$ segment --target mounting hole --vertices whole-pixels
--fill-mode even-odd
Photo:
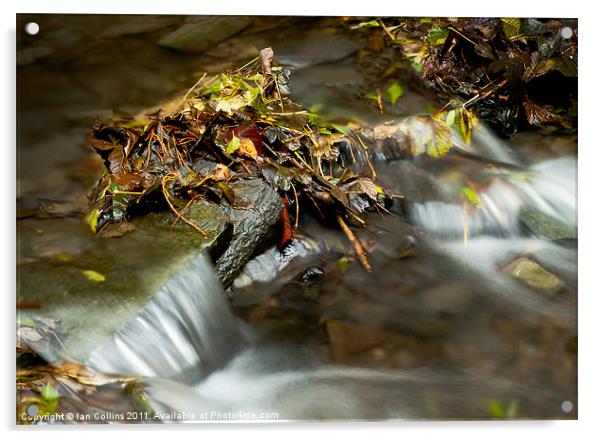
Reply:
[[[39,408],[36,404],[32,404],[27,407],[26,412],[28,416],[33,417],[37,416],[39,413]]]
[[[560,31],[560,36],[565,39],[570,39],[573,35],[573,30],[569,27],[563,27]]]
[[[40,29],[39,25],[35,22],[30,22],[25,25],[25,32],[30,35],[34,35],[38,34]]]
[[[573,404],[571,401],[565,400],[567,401],[563,401],[561,405],[561,410],[565,413],[570,413],[573,409]]]

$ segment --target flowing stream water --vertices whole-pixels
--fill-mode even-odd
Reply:
[[[455,150],[444,158],[399,160],[376,149],[373,154],[375,169],[384,185],[405,197],[392,205],[392,217],[373,216],[359,238],[371,243],[374,272],[369,274],[357,264],[340,269],[349,248],[344,236],[306,217],[287,253],[269,249],[249,262],[232,288],[224,292],[207,254],[201,254],[178,271],[112,339],[92,352],[87,364],[101,372],[142,376],[151,407],[159,413],[186,412],[195,420],[244,419],[346,419],[481,418],[491,416],[494,407],[518,408],[518,416],[544,418],[573,417],[575,413],[560,410],[564,400],[576,405],[576,359],[571,347],[576,337],[577,252],[576,157],[572,139],[568,148],[551,149],[552,137],[524,138],[505,143],[484,127],[476,131],[471,145],[457,144]],[[352,59],[359,45],[355,38],[325,35],[318,25],[315,34],[310,29],[305,44],[300,36],[290,39],[282,28],[250,36],[267,40],[276,33],[274,48],[284,61],[296,67],[292,80],[293,98],[308,106],[319,104],[324,112],[370,124],[395,123],[426,111],[426,100],[408,90],[394,114],[380,117],[356,102],[353,93],[340,94],[340,88],[356,89],[363,80]],[[23,170],[24,205],[29,191],[41,198],[49,188],[34,189],[37,177]],[[463,195],[467,187],[478,194],[478,207]],[[44,151],[41,146],[25,150],[21,163],[27,163],[27,155]],[[55,164],[46,165],[64,179],[66,172]],[[36,137],[35,129],[23,133],[24,139]],[[62,242],[76,233],[70,228]],[[180,60],[184,71],[193,69]]]
[[[425,394],[433,393],[438,417],[477,417],[474,405],[483,404],[492,395],[536,405],[541,408],[554,405],[555,391],[539,388],[535,397],[527,385],[506,379],[429,367],[402,369],[344,367],[325,363],[308,347],[270,343],[232,313],[208,257],[202,254],[170,280],[136,318],[119,331],[112,341],[94,352],[89,362],[92,367],[105,372],[144,376],[152,407],[160,413],[187,413],[194,419],[307,419],[333,419],[426,418],[433,415]],[[567,305],[573,299],[551,300],[521,284],[499,268],[518,255],[531,254],[541,265],[553,269],[575,295],[575,249],[520,234],[517,216],[520,207],[533,205],[575,226],[574,181],[575,160],[565,157],[524,168],[533,178],[516,182],[499,170],[484,170],[496,180],[482,196],[484,206],[466,223],[463,205],[441,202],[413,203],[409,209],[415,226],[427,231],[416,247],[440,259],[432,264],[438,267],[452,266],[456,277],[472,278],[489,314],[492,308],[506,307],[525,321],[543,318],[571,326],[574,322],[574,309]],[[463,401],[448,401],[458,391],[463,392]],[[467,223],[470,231],[467,241],[462,238]],[[446,187],[450,182],[437,179],[439,185]],[[448,270],[438,274],[445,281]]]

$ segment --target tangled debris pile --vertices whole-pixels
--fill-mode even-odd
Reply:
[[[170,209],[174,216],[174,225],[181,220],[205,238],[210,236],[189,213],[197,203],[210,204],[227,213],[234,227],[234,240],[245,219],[235,216],[236,212],[245,211],[254,215],[275,216],[262,209],[248,194],[260,192],[265,184],[281,198],[274,220],[279,219],[281,226],[280,249],[287,244],[299,222],[300,212],[307,211],[326,223],[341,227],[349,237],[354,236],[346,223],[363,225],[362,213],[367,209],[386,211],[386,204],[390,197],[375,181],[375,176],[363,137],[347,126],[324,121],[317,115],[304,110],[287,97],[291,69],[273,62],[274,55],[271,48],[266,48],[247,65],[209,80],[203,77],[192,87],[170,115],[154,114],[143,120],[114,122],[109,125],[97,123],[89,137],[89,142],[104,160],[105,169],[92,197],[94,206],[87,219],[93,232],[117,236],[132,229],[127,220],[151,210]],[[352,239],[361,262],[369,270],[370,266],[359,242]],[[243,196],[236,186],[250,182],[258,185]],[[252,251],[255,243],[247,240],[244,244]],[[228,273],[225,281],[229,281],[234,273]]]
[[[389,42],[400,47],[428,90],[432,91],[446,108],[472,109],[484,120],[492,124],[499,133],[510,136],[522,128],[529,127],[575,132],[577,122],[577,20],[501,18],[386,18],[356,23],[353,27],[365,31],[378,28]],[[553,88],[556,93],[548,93]]]

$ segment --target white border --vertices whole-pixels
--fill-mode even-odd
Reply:
[[[547,422],[519,422],[495,423],[473,422],[302,424],[246,424],[177,426],[178,435],[191,433],[195,436],[229,432],[239,435],[264,438],[271,436],[304,437],[318,433],[340,436],[363,437],[367,434],[386,436],[461,438],[504,438],[527,434],[555,438],[582,437],[601,430],[598,421],[602,410],[600,377],[602,370],[597,349],[600,345],[602,304],[599,285],[602,273],[600,266],[600,210],[602,184],[596,178],[602,165],[600,133],[602,129],[601,110],[602,67],[599,62],[602,29],[599,24],[602,16],[589,6],[575,2],[552,3],[551,1],[520,0],[457,2],[447,0],[413,1],[404,2],[400,0],[336,1],[235,0],[193,1],[142,1],[104,0],[89,2],[62,0],[46,1],[22,0],[15,4],[4,1],[1,6],[3,61],[2,76],[1,135],[3,139],[0,158],[4,168],[0,185],[2,195],[0,207],[5,257],[2,267],[5,283],[3,304],[5,336],[3,340],[4,354],[0,362],[3,373],[2,412],[4,428],[14,435],[14,363],[10,363],[14,353],[15,229],[14,203],[15,197],[15,88],[15,12],[80,13],[212,14],[270,15],[461,16],[512,16],[579,17],[579,201],[580,234],[579,261],[579,421]],[[69,434],[104,437],[109,430],[100,426],[83,429],[17,430],[19,435],[58,436]],[[114,428],[146,436],[160,437],[175,427],[155,426],[151,428],[119,426]]]

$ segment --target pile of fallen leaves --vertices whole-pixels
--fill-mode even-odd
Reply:
[[[109,124],[97,123],[87,139],[105,162],[104,172],[93,194],[93,209],[86,219],[95,233],[117,235],[129,231],[128,220],[151,209],[170,209],[176,221],[183,221],[206,237],[206,232],[187,218],[186,211],[197,200],[214,203],[227,203],[236,209],[229,185],[240,178],[263,178],[283,199],[283,210],[281,216],[283,235],[279,245],[286,245],[299,221],[300,212],[308,212],[323,221],[341,227],[348,233],[347,223],[364,224],[362,213],[367,209],[385,211],[386,193],[375,181],[375,176],[363,138],[348,126],[325,121],[317,114],[306,111],[289,99],[290,68],[274,63],[272,49],[266,48],[251,62],[235,71],[231,71],[209,79],[203,76],[167,115],[160,112],[132,120],[113,121]]]
[[[98,423],[103,421],[89,414],[110,412],[114,413],[141,408],[144,404],[144,395],[137,378],[106,376],[90,369],[81,364],[67,360],[61,340],[64,336],[60,329],[60,322],[55,320],[37,318],[20,321],[17,325],[16,357],[17,361],[16,386],[17,394],[17,424],[46,423],[71,423],[75,422]],[[116,401],[120,401],[124,406],[116,406]],[[130,395],[129,399],[122,398],[123,395]]]
[[[530,127],[568,132],[576,130],[577,118],[577,20],[502,18],[385,18],[356,23],[353,27],[364,30],[378,28],[389,42],[400,47],[428,90],[432,91],[446,108],[474,111],[504,135],[511,136],[519,129]]]

